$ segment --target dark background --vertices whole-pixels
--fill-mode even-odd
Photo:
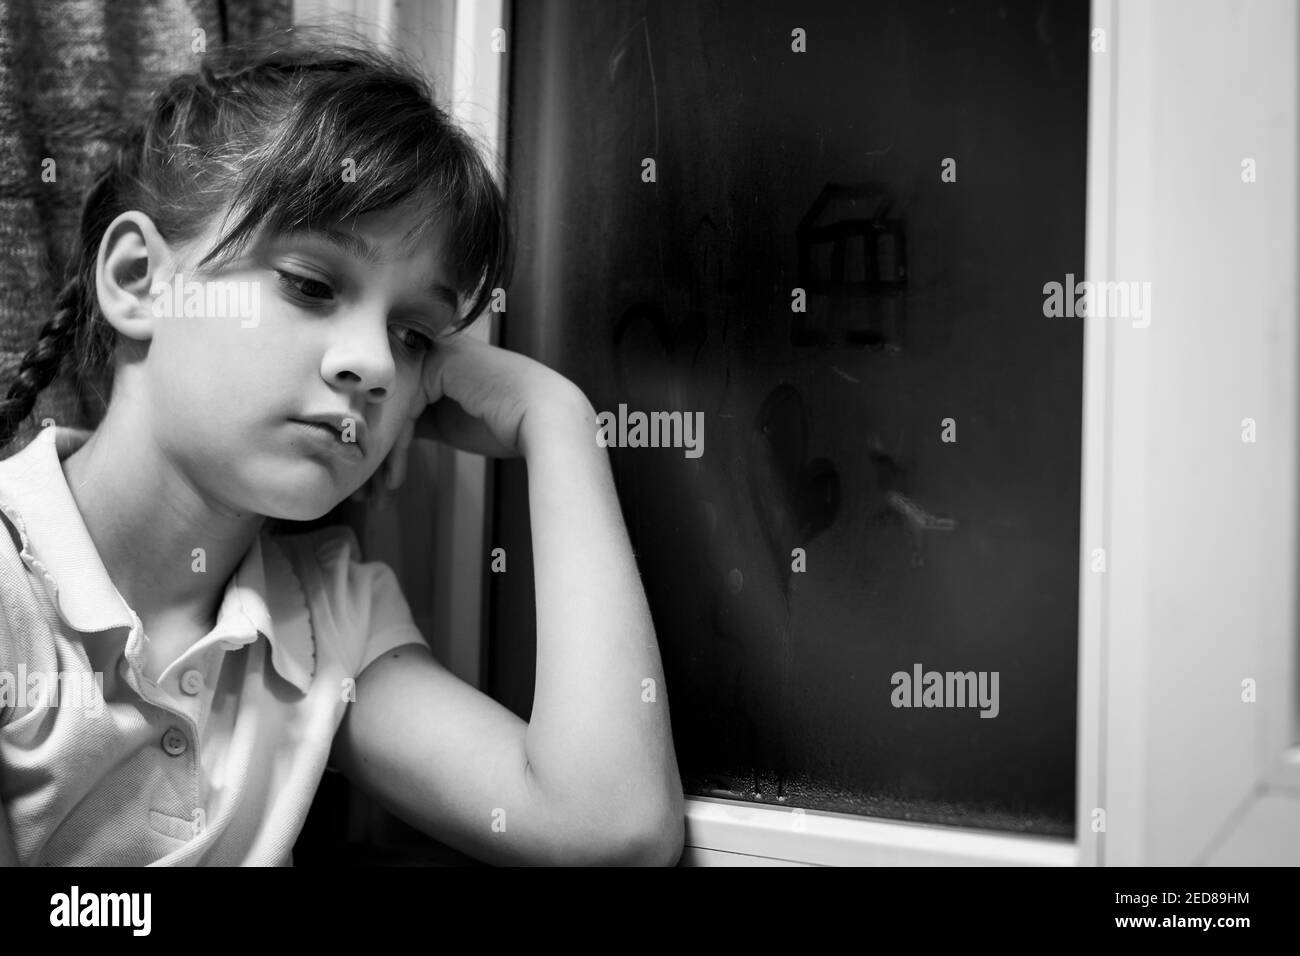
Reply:
[[[586,2],[515,3],[510,71],[509,190],[519,212],[521,250],[503,326],[505,345],[544,360],[581,385],[597,409],[704,411],[704,457],[691,460],[680,449],[612,448],[610,457],[663,653],[676,747],[687,793],[896,818],[1062,836],[1073,836],[1083,340],[1080,320],[1043,317],[1043,284],[1083,273],[1088,3]],[[534,693],[535,619],[524,463],[498,463],[491,547],[507,548],[509,574],[488,575],[492,649],[490,692],[526,719]],[[924,669],[1000,672],[1000,711],[892,708],[891,673]],[[905,516],[924,513],[953,522],[950,530],[921,529]],[[791,313],[792,288],[808,288],[808,314]],[[793,547],[806,549],[807,572],[790,572]],[[791,52],[793,28],[806,30],[807,53]],[[641,181],[644,157],[656,159],[657,183]],[[956,159],[957,182],[941,181],[943,159]],[[943,419],[954,419],[957,442],[941,442]]]

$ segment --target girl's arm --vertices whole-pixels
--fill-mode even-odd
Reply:
[[[596,412],[579,392],[572,409],[525,420],[521,444],[527,464],[537,615],[537,676],[527,747],[532,775],[542,791],[575,806],[611,800],[641,808],[666,828],[680,851],[683,810],[682,790],[673,747],[663,672],[650,613],[615,491],[607,452],[596,444]]]
[[[464,448],[497,453],[522,453],[527,463],[537,604],[537,665],[535,698],[529,723],[449,673],[421,646],[402,648],[373,663],[360,677],[334,756],[345,773],[400,817],[440,840],[488,862],[674,863],[681,852],[684,826],[683,796],[672,742],[666,690],[654,630],[617,499],[606,452],[596,444],[596,413],[579,390],[529,358],[468,342],[443,356],[431,400],[447,396],[416,430]]]

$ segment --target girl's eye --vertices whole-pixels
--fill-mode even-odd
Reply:
[[[434,343],[430,337],[410,328],[398,327],[396,332],[405,334],[409,337],[401,340],[404,346],[410,351],[417,354],[434,350]]]
[[[333,297],[333,292],[329,285],[322,281],[298,275],[281,270],[276,270],[281,285],[289,290],[291,295],[300,300],[312,303],[327,301]]]
[[[320,304],[333,298],[333,291],[329,285],[322,281],[277,269],[280,284],[287,290],[292,297],[308,305]],[[407,350],[415,355],[434,350],[435,344],[430,337],[413,329],[402,327],[397,327],[399,339]]]

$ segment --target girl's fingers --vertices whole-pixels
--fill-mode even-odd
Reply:
[[[384,511],[391,500],[391,494],[387,488],[385,475],[382,468],[381,471],[372,476],[368,483],[367,503],[377,511]]]
[[[451,398],[445,398],[429,410],[422,418],[425,436],[463,451],[494,458],[511,458],[520,455],[517,449],[502,442],[484,421],[470,414]]]
[[[408,419],[403,425],[391,450],[378,470],[368,478],[366,482],[349,496],[349,500],[373,506],[378,510],[383,510],[391,501],[391,492],[400,487],[404,480],[406,471],[410,445],[414,435],[415,423],[414,419]]]
[[[415,419],[408,419],[403,425],[389,458],[385,481],[385,485],[388,490],[395,490],[403,483],[406,471],[409,449],[414,433]]]
[[[444,379],[447,362],[457,351],[459,341],[449,338],[440,342],[438,348],[427,357],[422,368],[423,402],[425,408],[434,404],[445,394]]]

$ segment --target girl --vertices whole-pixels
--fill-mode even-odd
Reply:
[[[172,81],[88,193],[71,278],[0,408],[0,444],[7,443],[67,358],[82,381],[110,372],[107,412],[93,433],[53,425],[0,465],[0,837],[0,862],[34,865],[286,864],[327,763],[421,831],[489,863],[674,863],[683,845],[683,803],[656,640],[590,403],[575,385],[536,361],[455,334],[478,316],[508,273],[509,217],[490,172],[408,64],[355,43],[321,43],[294,31],[258,45],[207,56],[198,71]],[[537,682],[530,722],[454,677],[430,655],[388,566],[359,560],[356,537],[344,527],[289,534],[275,522],[315,520],[366,485],[396,487],[414,434],[487,456],[524,456],[528,470],[537,595]]]

